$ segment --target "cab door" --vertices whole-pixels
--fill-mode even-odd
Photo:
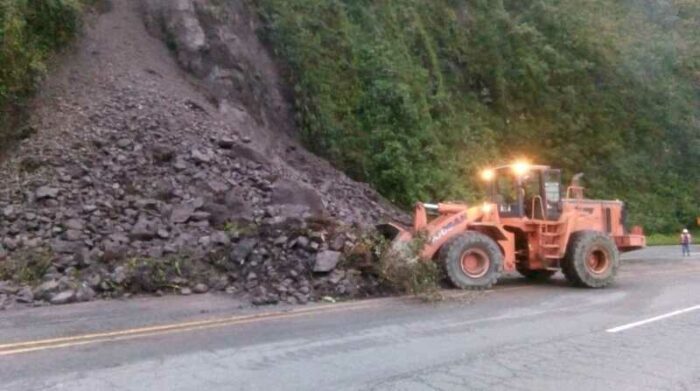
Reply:
[[[544,207],[547,220],[557,220],[560,218],[562,211],[562,205],[561,198],[562,200],[561,185],[561,170],[557,169],[547,169],[542,172],[543,179],[542,182],[542,198],[544,203]]]

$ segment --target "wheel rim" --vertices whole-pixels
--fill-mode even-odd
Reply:
[[[610,258],[607,252],[600,248],[596,248],[591,251],[588,255],[586,262],[586,267],[591,273],[596,274],[601,274],[605,273],[608,269],[610,264]]]
[[[471,278],[479,278],[484,276],[488,272],[490,264],[490,260],[484,251],[476,249],[471,249],[463,252],[461,259],[461,268],[464,274]]]

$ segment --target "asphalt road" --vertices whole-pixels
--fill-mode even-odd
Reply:
[[[0,313],[0,390],[473,390],[695,390],[700,388],[700,252],[682,260],[679,248],[651,248],[627,255],[615,285],[602,291],[570,288],[559,275],[550,283],[531,284],[512,276],[491,291],[476,293],[449,292],[452,298],[434,305],[403,298],[379,299],[359,302],[298,307],[242,308],[239,303],[222,296],[178,297],[111,302],[98,302],[62,307],[20,310]]]

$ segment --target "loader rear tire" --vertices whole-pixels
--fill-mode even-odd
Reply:
[[[556,272],[551,270],[545,270],[539,269],[535,270],[529,269],[524,267],[519,264],[516,264],[516,268],[519,273],[524,277],[530,280],[535,281],[545,281],[550,279]]]
[[[606,234],[595,231],[581,231],[573,234],[570,239],[565,258],[562,261],[562,271],[568,281],[575,285],[590,288],[604,288],[612,283],[619,267],[619,252],[613,240]]]
[[[447,275],[452,284],[461,289],[478,290],[490,288],[500,277],[503,261],[503,256],[499,247],[493,239],[479,232],[465,232],[446,243],[440,253]]]

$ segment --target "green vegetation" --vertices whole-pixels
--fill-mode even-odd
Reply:
[[[417,200],[476,199],[480,195],[475,170],[486,165],[522,156],[564,168],[568,176],[583,170],[591,196],[626,200],[630,209],[630,222],[654,232],[673,232],[692,221],[699,212],[700,102],[700,3],[694,0],[644,1],[578,0],[406,0],[384,1],[354,0],[252,0],[264,20],[263,34],[286,66],[294,94],[299,123],[308,146],[357,179],[368,181],[389,199],[407,207]]]
[[[17,252],[4,261],[0,262],[0,281],[14,281],[19,283],[38,284],[52,264],[53,254],[49,248],[40,248],[39,249],[23,250]]]
[[[680,232],[675,233],[666,233],[668,234],[658,233],[652,234],[647,236],[647,245],[651,246],[672,245],[680,245]],[[695,238],[700,234],[700,231],[691,232],[692,237]]]
[[[23,112],[23,105],[34,90],[38,80],[45,73],[47,61],[51,53],[67,44],[75,36],[80,26],[80,18],[81,0],[0,0],[0,148],[6,145],[11,139],[22,136],[19,124],[19,120]]]
[[[379,261],[377,265],[377,273],[382,279],[399,292],[410,294],[428,301],[434,301],[442,298],[439,289],[443,274],[442,269],[437,262],[427,262],[421,259],[419,255],[426,243],[424,236],[418,236],[403,247],[391,247],[387,241],[376,235],[373,247],[373,253],[379,254]]]

